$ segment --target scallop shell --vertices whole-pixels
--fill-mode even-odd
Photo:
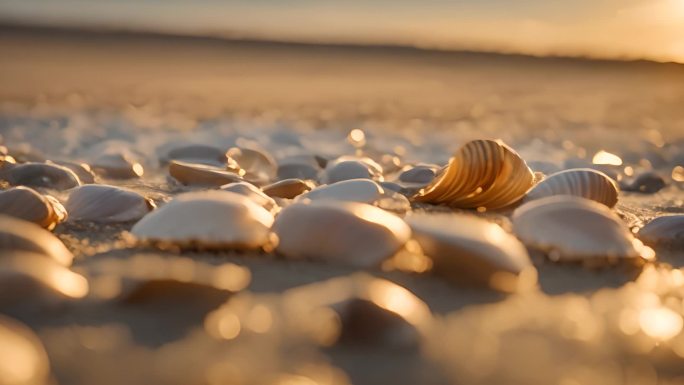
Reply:
[[[638,233],[638,237],[643,241],[650,244],[657,244],[661,243],[670,244],[674,244],[684,242],[684,214],[679,214],[675,215],[666,215],[655,218],[643,227]]]
[[[314,201],[333,201],[354,202],[371,204],[391,211],[400,212],[407,212],[410,208],[410,203],[407,198],[400,194],[390,190],[386,190],[378,183],[368,179],[351,179],[319,187],[299,196],[298,200],[308,199]]]
[[[95,176],[88,164],[75,162],[63,161],[53,161],[49,160],[45,163],[51,164],[55,164],[59,166],[65,167],[69,169],[75,173],[78,177],[81,183],[91,184],[95,182]]]
[[[276,208],[277,206],[276,202],[269,196],[265,194],[262,190],[251,184],[246,182],[236,182],[227,184],[220,187],[221,190],[226,191],[232,192],[243,195],[247,197],[251,200],[270,211]]]
[[[147,215],[134,226],[131,231],[137,238],[160,243],[168,243],[183,247],[196,247],[206,249],[255,249],[271,244],[270,228],[273,223],[273,215],[265,209],[242,195],[225,191],[201,191],[181,194],[160,208]]]
[[[22,251],[40,254],[53,259],[64,266],[70,266],[73,260],[73,256],[60,240],[48,231],[33,223],[0,214],[0,257],[3,252],[16,251]]]
[[[208,165],[172,160],[169,164],[169,174],[179,182],[185,185],[196,186],[203,186],[218,187],[230,183],[240,182],[244,180],[239,174],[220,168]]]
[[[219,166],[227,164],[229,160],[226,149],[221,149],[213,146],[201,144],[190,144],[174,148],[167,152],[160,160],[163,165],[172,160],[178,160],[193,163],[199,163]]]
[[[45,385],[54,382],[49,379],[50,374],[49,361],[47,354],[38,336],[26,326],[10,318],[0,315],[0,340],[2,344],[0,351],[0,384],[5,385]]]
[[[4,214],[35,223],[51,231],[59,223],[63,222],[67,217],[67,212],[60,202],[52,196],[44,196],[32,189],[27,187],[19,186],[4,191],[0,191],[0,214]]]
[[[499,225],[477,217],[463,214],[418,214],[405,218],[412,230],[414,239],[419,243],[425,255],[431,258],[434,272],[455,282],[480,285],[507,292],[515,291],[520,288],[528,288],[536,284],[536,272],[531,262],[526,248],[516,237],[503,230]]]
[[[40,163],[34,163],[12,164],[6,161],[0,169],[0,179],[4,179],[12,185],[16,186],[21,185],[32,187],[44,187],[59,190],[65,190],[81,185],[80,180],[74,172],[65,167],[52,164]]]
[[[621,187],[625,191],[638,192],[648,194],[652,194],[657,192],[666,187],[666,183],[663,177],[657,173],[652,171],[649,171],[638,174],[630,183],[623,183]]]
[[[609,207],[614,207],[618,200],[619,191],[617,185],[612,179],[602,172],[587,168],[581,168],[562,171],[549,176],[531,189],[524,198],[524,202],[527,202],[545,197],[559,195],[567,195],[580,197],[593,200]]]
[[[383,181],[383,171],[380,165],[371,159],[364,157],[358,158],[354,157],[344,156],[332,161],[328,162],[320,178],[322,183],[327,184],[332,184],[341,181],[352,179],[371,179],[379,181]]]
[[[229,157],[233,158],[237,163],[245,172],[245,179],[255,184],[260,185],[267,183],[276,178],[277,168],[277,164],[271,155],[264,151],[251,148],[241,147],[234,147],[228,150]]]
[[[514,150],[502,143],[490,140],[474,140],[461,147],[450,161],[449,166],[434,179],[432,183],[413,197],[415,201],[439,204],[446,204],[453,207],[468,208],[484,207],[488,209],[502,208],[518,201],[534,183],[534,175],[525,162]]]
[[[91,166],[94,171],[104,177],[116,179],[127,179],[138,178],[142,176],[144,172],[143,166],[125,153],[114,153],[104,154],[95,159],[92,163]]]
[[[299,179],[286,179],[274,183],[264,187],[263,188],[264,193],[268,195],[268,196],[281,198],[292,199],[313,189],[316,186],[311,182]]]
[[[103,223],[111,223],[135,221],[143,217],[148,213],[155,208],[154,202],[135,192],[130,190],[114,186],[113,185],[84,185],[73,190],[70,194],[65,206],[70,214],[70,220],[77,221],[87,221]]]
[[[20,251],[11,251],[0,257],[0,308],[15,306],[20,306],[28,301],[34,303],[38,296],[50,299],[76,299],[85,297],[89,289],[88,281],[82,276],[73,272],[53,259],[47,258],[42,254]]]
[[[276,251],[290,259],[312,259],[325,260],[358,267],[367,267],[376,266],[399,250],[410,238],[411,231],[407,224],[400,218],[374,206],[360,203],[323,201],[308,203],[296,203],[283,209],[275,221],[274,231],[280,240]]]
[[[635,239],[627,227],[614,212],[604,205],[588,199],[570,196],[553,196],[543,198],[524,204],[515,211],[512,218],[515,234],[528,246],[546,252],[552,260],[563,261],[580,261],[613,262],[626,259],[637,259],[642,256],[646,257],[647,251],[639,241]]]

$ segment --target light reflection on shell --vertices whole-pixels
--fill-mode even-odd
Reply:
[[[466,208],[473,208],[484,207],[488,209],[502,208],[518,201],[534,183],[534,175],[525,162],[517,153],[505,144],[490,140],[476,140],[469,142],[459,149],[445,170],[437,176],[433,182],[412,198],[417,201],[438,204],[445,204],[453,207]]]
[[[0,214],[4,214],[35,223],[51,231],[58,224],[64,221],[67,217],[67,212],[60,202],[52,196],[44,196],[32,189],[27,187],[20,186],[3,191],[0,191]]]
[[[374,181],[367,179],[350,179],[328,185],[320,186],[298,197],[297,200],[303,200],[308,199],[312,201],[333,201],[365,203],[377,206],[387,210],[402,213],[410,210],[410,203],[406,197],[400,194],[390,190],[385,190],[381,185]]]
[[[580,169],[572,169],[559,172],[549,176],[545,179],[533,187],[525,196],[524,202],[528,202],[540,198],[558,195],[570,195],[590,199],[603,204],[609,207],[614,207],[618,200],[619,191],[616,183],[609,177],[602,172],[586,168]]]
[[[381,166],[371,159],[366,157],[357,158],[357,157],[344,156],[335,160],[328,162],[320,177],[321,183],[327,184],[331,184],[342,181],[352,179],[372,179],[378,181],[383,181],[383,171]]]
[[[3,252],[18,251],[24,251],[43,255],[47,258],[52,258],[63,266],[70,266],[74,258],[72,254],[57,237],[48,231],[33,223],[0,214],[0,248]]]
[[[278,207],[276,203],[271,197],[267,195],[260,189],[248,182],[238,182],[226,184],[220,187],[221,190],[237,193],[245,196],[266,209],[271,211]]]
[[[129,155],[116,152],[118,153],[112,153],[104,154],[96,158],[91,164],[92,169],[98,174],[104,177],[116,179],[123,179],[140,178],[144,172],[143,166]]]
[[[676,215],[666,215],[655,218],[647,224],[638,232],[638,236],[641,240],[650,244],[657,244],[661,243],[666,244],[675,244],[684,243],[684,214],[680,214]]]
[[[73,190],[70,194],[65,206],[70,214],[70,220],[75,221],[87,221],[103,223],[109,223],[126,222],[138,220],[155,208],[155,203],[134,191],[114,186],[104,185],[85,185]]]
[[[242,147],[234,147],[228,150],[228,156],[235,160],[240,167],[245,171],[245,179],[255,184],[260,185],[267,183],[276,178],[277,164],[271,155],[264,150]]]

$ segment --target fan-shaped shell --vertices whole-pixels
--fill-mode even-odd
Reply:
[[[53,164],[39,163],[34,163],[12,164],[8,162],[4,162],[2,168],[0,168],[0,179],[4,179],[12,185],[16,186],[21,185],[32,187],[44,187],[59,190],[64,190],[81,185],[79,178],[74,172],[67,168]]]
[[[0,340],[2,344],[0,351],[0,384],[5,385],[45,385],[52,382],[48,378],[50,373],[48,356],[39,338],[26,326],[12,319],[0,315]]]
[[[107,178],[120,179],[125,179],[138,178],[142,176],[144,172],[144,168],[140,163],[136,161],[130,156],[126,154],[116,152],[118,153],[110,153],[101,155],[94,160],[91,165],[92,169],[97,173]]]
[[[675,215],[666,215],[655,218],[647,224],[638,232],[638,236],[641,240],[650,244],[666,243],[679,243],[684,242],[684,214],[679,214]]]
[[[636,259],[645,252],[642,243],[635,239],[627,227],[614,212],[604,205],[588,199],[570,196],[554,196],[539,199],[525,204],[515,210],[512,219],[515,233],[527,246],[547,252],[553,260],[566,261],[574,261],[589,260],[610,262],[621,259]]]
[[[105,223],[111,223],[135,221],[140,219],[152,210],[155,206],[154,202],[135,192],[127,189],[114,186],[113,185],[85,185],[72,190],[66,203],[67,210],[70,214],[70,220],[77,221],[87,221]]]
[[[169,174],[179,182],[185,185],[194,186],[203,186],[218,187],[230,183],[240,182],[244,180],[240,175],[222,168],[201,164],[172,160],[169,164]]]
[[[434,179],[432,183],[412,198],[420,202],[440,204],[463,208],[473,208],[484,207],[488,209],[495,209],[507,206],[519,200],[534,183],[534,175],[525,162],[517,153],[505,144],[490,140],[475,140],[465,144],[455,155],[451,160],[448,167]]]
[[[590,199],[603,204],[609,207],[614,207],[618,200],[619,191],[617,185],[612,179],[602,172],[587,168],[581,168],[562,171],[549,176],[531,189],[524,198],[524,202],[527,202],[545,197],[559,195],[570,195]]]
[[[174,244],[183,247],[197,247],[207,249],[216,249],[239,248],[254,249],[270,244],[270,228],[273,223],[273,215],[265,209],[242,195],[225,191],[204,191],[181,194],[168,203],[144,217],[131,230],[134,235],[140,239],[149,241]]]
[[[25,251],[43,255],[56,261],[65,266],[70,266],[74,258],[71,253],[58,238],[48,231],[33,223],[0,214],[0,249],[2,252],[17,251]]]
[[[371,179],[379,181],[383,181],[383,171],[380,165],[371,159],[365,157],[359,158],[344,156],[330,162],[328,162],[320,178],[322,183],[331,184],[341,181],[352,179]]]
[[[218,166],[227,164],[229,158],[225,149],[221,149],[213,146],[201,144],[189,144],[171,149],[160,159],[161,163],[165,164],[172,160],[178,160],[193,163],[198,163],[214,165]]]
[[[423,251],[433,262],[433,271],[458,283],[482,285],[504,291],[513,291],[520,286],[529,287],[536,283],[536,274],[525,247],[517,238],[503,230],[499,225],[477,217],[463,214],[419,214],[408,216],[406,219],[413,232],[413,236],[420,245]],[[519,282],[520,275],[525,273],[525,280]]]
[[[277,207],[276,203],[271,197],[267,195],[261,190],[255,186],[247,182],[238,182],[234,183],[231,183],[221,186],[220,190],[232,192],[243,195],[247,197],[253,201],[266,209],[270,211]]]
[[[407,224],[400,218],[374,206],[360,203],[323,201],[308,203],[296,203],[283,209],[275,221],[274,231],[280,240],[276,250],[286,257],[294,259],[318,259],[361,267],[375,266],[398,251],[410,238],[411,231]]]
[[[312,182],[299,179],[286,179],[274,183],[264,187],[263,188],[264,193],[269,196],[288,199],[292,199],[313,189],[315,186]]]
[[[44,196],[32,189],[27,187],[19,186],[4,191],[0,191],[0,214],[4,214],[35,223],[50,230],[67,218],[67,212],[60,202],[52,196]]]

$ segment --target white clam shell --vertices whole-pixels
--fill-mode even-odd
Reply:
[[[81,183],[77,175],[68,168],[53,164],[41,163],[33,163],[13,164],[5,161],[0,169],[0,180],[4,179],[12,185],[16,186],[21,185],[32,187],[44,187],[59,190],[64,190],[75,187],[80,185]]]
[[[429,203],[444,204],[454,207],[465,208],[475,208],[484,207],[488,209],[495,209],[505,207],[518,201],[534,183],[534,175],[525,162],[517,153],[505,144],[490,140],[474,140],[461,147],[450,161],[449,166],[436,177],[432,183],[412,198],[417,201]]]
[[[135,221],[140,219],[152,210],[155,206],[153,202],[136,192],[127,189],[114,186],[90,184],[82,186],[75,189],[71,192],[65,206],[70,214],[70,221],[87,221],[105,223],[111,223]]]
[[[144,172],[143,166],[129,155],[124,153],[117,152],[115,153],[106,153],[97,157],[91,164],[92,169],[98,174],[104,177],[116,179],[125,179],[138,178],[142,176]]]
[[[226,184],[243,181],[243,178],[237,173],[229,171],[226,169],[208,165],[173,160],[169,162],[169,174],[181,184],[191,186],[202,186],[219,187]]]
[[[570,196],[554,196],[539,199],[525,204],[515,210],[512,219],[515,233],[527,246],[547,252],[552,259],[560,261],[605,260],[609,262],[622,259],[637,259],[643,254],[643,245],[635,239],[627,227],[614,212],[604,205],[588,199]]]
[[[4,191],[0,191],[0,214],[4,214],[35,223],[49,230],[53,229],[56,225],[64,221],[67,217],[67,212],[62,204],[54,198],[50,196],[44,196],[32,189],[27,187],[19,186]]]
[[[338,182],[328,185],[320,186],[298,197],[297,200],[301,200],[308,199],[314,201],[332,201],[355,202],[371,204],[391,211],[404,212],[410,210],[410,203],[407,198],[400,194],[390,190],[385,190],[381,185],[374,181],[367,179],[352,179]]]
[[[245,196],[227,191],[201,191],[181,194],[168,203],[144,217],[130,231],[139,239],[173,244],[183,247],[198,247],[206,249],[226,249],[230,248],[253,249],[262,247],[270,243],[270,229],[274,219],[271,213]]]
[[[299,179],[285,179],[263,187],[264,193],[272,197],[279,198],[292,199],[311,190],[314,186],[313,182]]]
[[[673,243],[680,243],[684,242],[684,214],[678,214],[676,215],[666,215],[655,218],[648,223],[638,232],[638,236],[641,240],[650,244],[657,244],[662,243],[666,244]]]
[[[0,258],[4,252],[17,251],[22,251],[36,253],[55,260],[62,265],[67,266],[71,265],[74,258],[72,254],[57,237],[48,231],[33,223],[0,214]]]
[[[314,259],[323,260],[361,267],[375,266],[398,251],[410,238],[411,231],[407,224],[400,218],[374,206],[360,203],[323,201],[308,203],[295,203],[283,209],[275,221],[274,231],[280,240],[276,250],[287,258],[298,259]]]
[[[562,171],[551,175],[533,187],[525,196],[524,202],[527,202],[545,197],[559,195],[570,195],[590,199],[603,204],[609,207],[614,207],[618,200],[619,191],[616,183],[609,177],[602,172],[587,168],[581,168]]]
[[[49,360],[46,351],[37,335],[26,326],[8,317],[0,316],[0,341],[2,341],[2,348],[0,348],[0,384],[5,385],[43,385],[52,383],[49,378],[50,373]]]
[[[267,195],[261,190],[255,186],[247,182],[236,182],[227,184],[220,187],[220,190],[232,192],[243,195],[266,209],[270,211],[277,207],[277,205],[274,199]]]
[[[357,158],[355,157],[343,156],[333,161],[328,162],[320,178],[322,183],[329,184],[351,179],[371,179],[379,181],[383,181],[383,171],[381,166],[371,159],[366,157]]]
[[[504,291],[515,291],[519,286],[529,287],[536,283],[536,274],[525,246],[514,236],[508,233],[496,224],[474,216],[462,214],[418,214],[407,216],[406,220],[413,232],[413,237],[420,245],[425,255],[433,261],[433,271],[458,283],[481,285]],[[519,276],[525,274],[525,282],[518,282]]]

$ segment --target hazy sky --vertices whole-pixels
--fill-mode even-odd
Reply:
[[[302,41],[408,44],[427,47],[493,50],[537,54],[586,55],[604,57],[648,58],[658,60],[684,62],[684,0],[358,0],[64,0],[0,0],[0,19],[48,24],[97,26],[174,32],[178,33],[224,35]]]

